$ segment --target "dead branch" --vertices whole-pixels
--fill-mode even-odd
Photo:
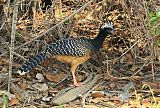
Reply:
[[[14,49],[14,45],[16,30],[17,17],[18,11],[18,7],[16,3],[16,0],[14,2],[14,7],[12,21],[12,25],[11,38],[11,44],[9,50],[10,48],[10,55],[9,68],[9,73],[8,78],[9,76],[8,81],[8,93],[10,90],[10,86],[12,74],[12,70],[13,56],[13,52],[12,52]]]
[[[93,74],[89,76],[87,80],[90,79],[86,84],[80,87],[72,88],[74,89],[69,90],[66,92],[55,97],[58,97],[52,101],[54,102],[52,103],[57,104],[62,104],[72,101],[78,97],[80,96],[78,95],[82,95],[92,88],[92,87],[97,81],[100,77],[100,75],[93,75]]]

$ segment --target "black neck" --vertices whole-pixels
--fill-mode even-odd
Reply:
[[[100,47],[101,48],[104,41],[107,35],[107,33],[103,31],[100,31],[96,38],[95,37],[92,41],[92,43],[94,46],[95,51],[99,51]]]

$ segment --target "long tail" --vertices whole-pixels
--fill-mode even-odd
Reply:
[[[21,66],[21,67],[17,72],[18,74],[23,75],[27,73],[33,68],[37,66],[38,64],[44,60],[46,60],[48,58],[45,50],[44,52],[42,52],[30,59],[28,60],[30,61],[28,61]]]

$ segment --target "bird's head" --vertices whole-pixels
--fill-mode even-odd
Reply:
[[[101,25],[100,30],[101,31],[108,34],[114,35],[115,33],[114,24],[113,26],[113,21],[109,20],[108,21]]]

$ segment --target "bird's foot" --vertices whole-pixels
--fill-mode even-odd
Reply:
[[[74,85],[77,87],[83,86],[85,83],[80,82],[78,83],[79,82],[74,82]]]

